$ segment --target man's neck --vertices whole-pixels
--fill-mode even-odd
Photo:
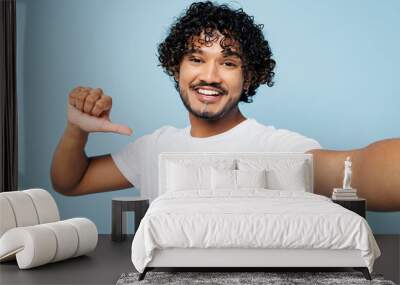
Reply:
[[[237,108],[237,111],[232,112],[224,117],[218,120],[214,121],[210,121],[198,118],[193,115],[189,112],[189,118],[191,125],[191,129],[190,133],[192,137],[196,137],[201,138],[213,136],[227,131],[231,129],[245,120],[246,120],[246,116],[245,118]]]

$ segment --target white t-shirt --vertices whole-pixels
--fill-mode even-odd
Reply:
[[[170,126],[165,126],[155,130],[152,134],[145,135],[130,143],[118,152],[111,154],[112,158],[119,169],[129,182],[141,191],[141,196],[148,197],[152,202],[158,195],[158,155],[162,152],[271,152],[306,152],[312,149],[320,149],[321,145],[316,141],[306,137],[298,133],[284,129],[276,129],[272,126],[267,126],[259,123],[254,119],[247,119],[224,133],[204,138],[200,138],[192,137],[190,133],[191,127],[180,129]]]

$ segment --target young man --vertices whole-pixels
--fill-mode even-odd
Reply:
[[[353,187],[358,188],[359,195],[367,199],[369,210],[400,210],[400,190],[399,165],[392,162],[400,160],[400,140],[382,141],[362,149],[347,151],[323,151],[317,141],[293,132],[259,124],[255,119],[245,118],[238,107],[239,102],[250,102],[260,84],[273,85],[275,63],[268,43],[262,34],[262,25],[254,24],[253,19],[240,9],[235,11],[224,5],[216,5],[210,2],[192,3],[187,12],[172,25],[169,35],[159,46],[159,60],[166,73],[174,78],[176,88],[189,114],[190,126],[183,129],[166,126],[135,140],[118,153],[87,158],[84,149],[90,132],[113,132],[129,135],[133,132],[129,127],[111,123],[109,116],[113,100],[98,88],[78,87],[72,90],[68,99],[68,121],[66,129],[54,154],[51,170],[52,183],[57,192],[67,195],[79,195],[121,189],[135,186],[152,199],[157,197],[158,154],[162,152],[224,151],[241,152],[249,151],[254,152],[308,152],[314,154],[315,168],[315,193],[330,196],[332,189],[341,185],[343,170],[343,162],[347,156],[351,156],[353,163]],[[379,175],[386,170],[386,180]]]

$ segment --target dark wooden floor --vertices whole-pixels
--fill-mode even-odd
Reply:
[[[122,242],[112,242],[109,235],[99,235],[99,239],[98,244],[95,250],[87,255],[74,258],[26,270],[19,270],[16,261],[4,263],[0,263],[0,285],[17,284],[115,284],[122,273],[127,272],[131,272],[135,270],[131,261],[130,254],[131,249],[132,237]]]
[[[130,253],[132,236],[123,242],[112,242],[109,235],[100,235],[98,245],[96,250],[86,256],[83,256],[26,270],[19,270],[15,261],[0,264],[0,285],[17,284],[115,284],[121,274],[125,272],[135,271],[130,258]],[[375,262],[374,272],[385,274],[385,278],[393,281],[398,284],[400,280],[400,235],[377,235],[376,239],[382,251],[382,257]]]
[[[400,284],[400,235],[375,235],[375,238],[378,244],[381,251],[381,256],[376,261],[374,267],[374,272],[380,273],[384,275],[385,279],[391,280],[397,284]]]

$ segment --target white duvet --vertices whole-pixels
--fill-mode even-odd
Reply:
[[[274,248],[331,249],[359,249],[367,267],[371,273],[374,261],[381,254],[369,226],[364,218],[334,203],[327,197],[306,192],[248,189],[230,192],[183,191],[166,193],[157,198],[151,204],[136,233],[132,245],[132,261],[137,271],[142,272],[148,263],[152,260],[154,249],[175,248]]]

